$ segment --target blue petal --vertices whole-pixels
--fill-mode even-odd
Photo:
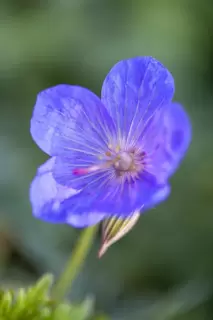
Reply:
[[[58,185],[54,180],[52,176],[52,169],[54,165],[55,161],[55,157],[50,159],[38,169],[37,174],[33,181],[31,185],[30,192],[30,198],[33,210],[33,214],[38,218],[52,222],[59,222],[63,223],[66,217],[61,209],[61,204],[63,201],[76,193],[77,192],[73,189]]]
[[[83,190],[66,201],[67,205],[73,213],[80,214],[83,212],[90,212],[91,208],[96,212],[105,213],[106,217],[115,216],[124,218],[130,216],[134,212],[149,208],[166,199],[169,193],[166,185],[161,185],[157,184],[155,178],[147,173],[143,173],[139,180],[133,184],[126,181],[122,184],[118,184],[114,179],[110,181],[103,177],[98,180],[93,180],[87,188],[86,186]]]
[[[147,202],[142,211],[143,212],[147,210],[149,210],[153,208],[160,203],[164,201],[169,197],[171,190],[170,186],[168,184],[163,187],[158,189],[153,195],[150,202],[147,201]]]
[[[172,160],[170,164],[170,168],[168,172],[169,175],[172,175],[179,165],[180,162],[183,158],[190,144],[192,135],[192,129],[190,121],[188,116],[183,107],[178,103],[173,103],[165,109],[164,118],[164,125],[167,132],[167,143],[165,146],[166,154],[169,154]]]
[[[67,157],[57,157],[53,169],[53,177],[59,184],[79,190],[87,186],[88,187],[96,181],[99,183],[103,180],[106,179],[112,175],[113,168],[109,169],[98,170],[94,172],[82,174],[75,174],[74,172],[79,169],[82,170],[87,169],[89,166],[90,168],[94,165],[101,165],[101,161],[97,158],[85,154],[80,157],[76,158],[76,152]]]
[[[89,155],[95,156],[101,152],[108,144],[114,131],[113,123],[106,109],[102,104],[99,98],[87,89],[77,86],[63,85],[59,85],[43,91],[38,95],[31,121],[31,135],[40,148],[49,155],[68,154],[72,152],[78,152],[78,157],[85,153]]]
[[[150,158],[151,163],[151,167],[150,172],[156,176],[161,181],[166,181],[175,171],[179,165],[187,150],[190,144],[191,140],[191,126],[190,121],[187,114],[181,105],[177,103],[170,103],[164,110],[160,118],[160,122],[152,127],[148,128],[150,129],[146,136],[145,149],[151,153]],[[161,129],[159,130],[155,131],[155,127]],[[149,135],[153,135],[153,131],[155,136],[154,138]]]
[[[155,59],[151,57],[138,57],[118,62],[111,70],[104,81],[102,89],[102,100],[114,121],[118,132],[119,139],[123,139],[129,143],[134,143],[139,137],[148,123],[156,113],[171,102],[174,92],[174,83],[173,78],[169,71],[159,62]]]
[[[34,216],[45,221],[53,223],[67,223],[72,225],[75,227],[84,227],[90,225],[95,224],[99,222],[103,219],[105,215],[103,214],[92,212],[81,212],[81,214],[72,213],[67,206],[67,200],[78,192],[73,189],[62,186],[56,183],[52,175],[52,169],[54,165],[55,161],[55,157],[53,157],[40,167],[37,172],[37,175],[34,179],[31,185],[30,192],[30,198],[33,210]]]

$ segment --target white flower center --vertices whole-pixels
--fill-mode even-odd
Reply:
[[[118,156],[114,164],[115,169],[119,171],[129,171],[131,168],[133,164],[133,159],[131,155],[127,152],[121,152]]]

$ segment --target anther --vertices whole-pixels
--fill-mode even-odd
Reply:
[[[112,155],[113,154],[109,151],[106,151],[105,154],[107,157],[111,157]]]
[[[118,144],[115,149],[116,152],[118,153],[120,150],[120,146]]]

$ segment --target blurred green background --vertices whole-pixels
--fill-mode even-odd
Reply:
[[[109,70],[118,60],[140,55],[152,55],[168,67],[176,80],[176,90],[175,99],[183,104],[190,115],[193,127],[193,139],[190,149],[179,170],[171,180],[172,194],[167,201],[140,218],[139,222],[132,232],[112,247],[101,260],[96,259],[100,238],[99,234],[84,268],[75,282],[71,298],[77,302],[89,294],[96,297],[96,309],[106,312],[115,320],[129,319],[134,320],[194,319],[213,319],[213,135],[213,0],[140,0],[136,1],[124,0],[0,0],[0,6],[0,272],[0,279],[3,285],[14,287],[31,283],[43,273],[49,271],[58,274],[72,250],[80,231],[70,227],[47,224],[32,218],[28,194],[29,186],[38,166],[47,158],[32,141],[29,131],[29,123],[37,93],[41,90],[60,83],[78,84],[86,87],[99,94],[104,77]]]

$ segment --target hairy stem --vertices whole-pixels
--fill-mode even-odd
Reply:
[[[80,270],[91,247],[96,233],[97,227],[98,226],[93,226],[87,228],[83,230],[73,251],[62,273],[57,281],[54,286],[52,292],[52,296],[55,300],[60,301],[62,301],[65,296],[70,288],[71,288],[73,282]]]

